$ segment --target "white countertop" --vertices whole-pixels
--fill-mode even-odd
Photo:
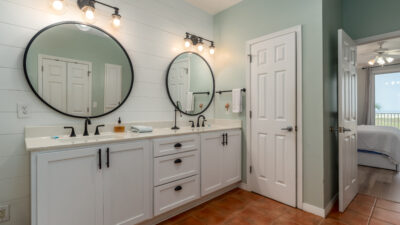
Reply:
[[[77,135],[77,137],[72,138],[67,135],[61,135],[56,139],[51,136],[29,136],[30,129],[37,131],[38,127],[32,128],[26,128],[26,135],[25,142],[26,150],[30,152],[36,151],[51,150],[66,148],[70,148],[101,144],[122,142],[154,138],[167,137],[179,135],[197,134],[207,132],[235,129],[239,129],[242,127],[240,121],[234,120],[218,120],[219,122],[211,124],[209,126],[197,128],[193,128],[186,126],[182,127],[178,130],[173,130],[170,128],[154,128],[152,133],[135,133],[130,131],[123,133],[103,132],[98,136],[94,136],[92,132],[90,136],[84,137],[81,135]]]

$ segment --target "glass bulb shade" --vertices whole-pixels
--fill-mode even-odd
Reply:
[[[92,7],[88,6],[84,8],[85,17],[89,20],[93,20],[95,16],[95,9]]]
[[[184,45],[187,49],[188,48],[191,46],[191,40],[189,38],[185,38],[184,41]]]
[[[200,52],[203,51],[204,47],[202,43],[199,43],[197,47]]]
[[[210,47],[209,51],[211,55],[215,54],[215,47]]]
[[[114,14],[112,17],[112,23],[114,27],[119,27],[121,24],[121,16],[119,15]]]
[[[369,61],[368,62],[369,65],[374,65],[375,64],[375,60],[373,59]]]
[[[392,63],[394,60],[394,58],[390,57],[386,57],[386,61],[389,63]]]
[[[384,57],[380,57],[377,59],[377,63],[380,65],[384,65],[386,63],[384,59],[382,58]]]
[[[52,3],[53,10],[54,9],[58,11],[61,11],[63,9],[64,5],[63,0],[54,0]]]

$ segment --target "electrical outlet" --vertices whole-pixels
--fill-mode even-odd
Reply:
[[[30,114],[30,108],[28,104],[23,103],[19,103],[18,105],[17,103],[17,110],[18,118],[28,118]]]
[[[4,206],[0,206],[0,223],[5,222],[10,220],[10,209],[9,205],[2,205]]]

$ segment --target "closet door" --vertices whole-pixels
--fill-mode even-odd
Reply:
[[[38,154],[37,159],[37,225],[81,225],[85,224],[96,225],[103,225],[103,192],[102,173],[99,167],[99,150],[94,148],[86,149],[72,150]]]
[[[138,223],[151,217],[152,209],[152,184],[151,179],[152,175],[150,171],[151,153],[150,146],[148,141],[140,141],[136,142],[131,142],[123,144],[114,144],[104,149],[104,201],[104,225],[129,225]]]
[[[90,93],[91,89],[89,80],[91,79],[89,71],[89,66],[86,64],[72,63],[68,63],[68,80],[67,78],[68,86],[68,91],[67,89],[68,96],[67,100],[68,104],[68,113],[73,115],[82,116],[90,116],[91,114],[90,101],[91,103]]]

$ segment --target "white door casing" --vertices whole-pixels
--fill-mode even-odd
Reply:
[[[40,73],[42,73],[41,78],[43,79],[38,79],[38,89],[39,93],[44,100],[49,104],[55,108],[61,111],[65,112],[67,109],[67,63],[65,62],[48,59],[43,59],[42,62],[41,69]]]
[[[109,168],[107,165],[107,149],[104,149],[105,156],[104,174],[104,224],[109,225],[126,225],[135,224],[151,217],[150,212],[152,211],[151,197],[151,178],[150,165],[151,159],[149,141],[140,141],[132,143],[110,145],[109,149]]]
[[[72,63],[68,63],[67,77],[67,81],[68,85],[67,92],[68,97],[67,98],[67,106],[68,110],[67,111],[69,114],[81,116],[91,116],[90,98],[90,94],[91,95],[89,86],[90,84],[90,79],[89,66],[86,64]]]
[[[102,172],[98,168],[98,150],[94,148],[82,149],[40,154],[37,158],[37,205],[35,206],[37,211],[37,224],[44,225],[60,225],[83,224],[103,225],[103,193]]]
[[[252,62],[250,66],[251,104],[251,110],[252,114],[251,123],[251,163],[253,170],[250,179],[252,190],[263,195],[292,206],[296,206],[296,31],[275,36],[255,43],[250,46],[250,53],[252,57]]]
[[[120,105],[122,100],[122,65],[106,64],[105,67],[104,91],[104,112],[106,112],[110,111],[114,109]]]
[[[339,211],[343,212],[356,195],[358,192],[357,166],[358,162],[357,153],[357,72],[356,68],[357,62],[356,58],[357,52],[357,48],[356,43],[342,30],[338,30],[338,51],[339,69],[338,78],[339,90],[338,94],[339,140]]]

